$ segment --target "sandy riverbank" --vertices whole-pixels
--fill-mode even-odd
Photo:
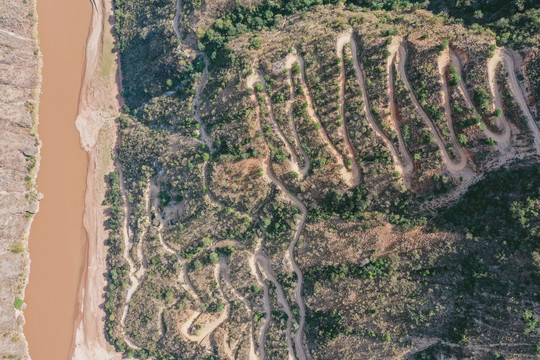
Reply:
[[[118,115],[122,102],[119,92],[120,83],[118,57],[113,51],[114,47],[113,25],[107,20],[112,18],[113,13],[112,2],[108,0],[94,0],[91,30],[88,38],[86,54],[86,64],[76,125],[81,137],[81,146],[87,151],[89,163],[87,177],[87,185],[85,197],[84,224],[87,235],[88,243],[84,270],[79,291],[80,312],[75,322],[70,358],[79,360],[110,359],[121,359],[120,355],[115,353],[112,347],[105,338],[105,314],[103,310],[107,251],[105,244],[108,234],[103,225],[105,221],[103,202],[106,190],[105,175],[114,170],[112,156],[116,137],[116,126],[114,121]]]

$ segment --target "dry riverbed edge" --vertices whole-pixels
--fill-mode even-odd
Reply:
[[[116,139],[116,126],[114,120],[118,116],[120,107],[119,97],[120,87],[118,61],[117,56],[111,56],[114,44],[113,26],[107,21],[113,16],[113,6],[110,0],[92,0],[93,10],[92,24],[87,42],[85,70],[76,125],[81,137],[81,145],[88,155],[87,187],[85,197],[84,225],[88,240],[85,264],[78,295],[79,311],[75,324],[70,357],[79,360],[104,359],[120,359],[121,355],[116,353],[105,337],[105,315],[102,308],[106,283],[105,273],[107,269],[105,240],[109,237],[104,226],[105,218],[104,208],[102,205],[107,187],[104,180],[106,175],[115,169],[112,156]]]

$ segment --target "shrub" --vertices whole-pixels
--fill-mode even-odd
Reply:
[[[22,299],[18,297],[17,297],[14,302],[14,306],[17,310],[21,309],[21,308],[24,303]]]

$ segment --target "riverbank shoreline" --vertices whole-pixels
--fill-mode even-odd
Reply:
[[[114,34],[114,24],[106,19],[113,19],[113,6],[111,0],[92,1],[93,9],[92,21],[87,43],[85,68],[76,123],[80,136],[81,147],[87,152],[88,161],[87,182],[83,222],[87,237],[85,263],[78,294],[79,313],[74,322],[72,344],[69,358],[78,360],[103,359],[121,359],[120,355],[115,353],[113,348],[105,339],[105,314],[102,306],[105,300],[106,272],[107,265],[106,261],[107,249],[105,245],[108,233],[104,226],[105,218],[103,202],[107,188],[105,181],[106,175],[114,170],[113,153],[116,140],[116,127],[115,120],[118,116],[122,102],[120,95],[120,87],[119,62],[117,54],[114,50],[115,39]]]

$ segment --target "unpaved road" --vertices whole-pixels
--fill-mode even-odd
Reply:
[[[399,149],[402,161],[402,166],[406,179],[413,175],[414,168],[414,164],[404,141],[397,117],[397,111],[398,113],[397,104],[395,98],[394,75],[392,70],[392,66],[398,57],[399,43],[401,42],[401,38],[399,42],[394,38],[391,46],[389,49],[390,55],[387,61],[387,82],[389,90],[389,96],[391,116],[393,121],[394,127],[398,137]]]
[[[387,137],[379,126],[375,120],[371,111],[371,107],[367,95],[365,84],[365,77],[358,58],[358,54],[356,42],[351,37],[349,38],[354,65],[357,81],[362,92],[364,106],[364,110],[366,114],[366,118],[372,129],[376,134],[386,145],[389,149],[396,169],[403,176],[405,167],[401,160],[398,152],[391,141]]]
[[[273,131],[276,133],[281,141],[285,146],[290,157],[290,161],[289,162],[291,166],[291,170],[297,173],[301,172],[298,158],[294,150],[291,145],[286,138],[282,131],[280,127],[275,120],[273,111],[272,102],[266,90],[267,86],[264,77],[260,74],[257,73],[255,76],[257,82],[263,85],[264,90],[262,91],[269,116],[269,117]]]
[[[330,140],[322,124],[315,111],[312,99],[306,80],[305,65],[303,57],[295,50],[293,54],[297,63],[300,65],[300,79],[301,85],[304,90],[307,103],[307,111],[309,116],[314,122],[319,124],[319,133],[324,142],[328,145],[330,152],[332,153],[338,164],[342,177],[349,186],[354,186],[354,181],[353,176],[347,169],[340,154]]]
[[[247,299],[238,292],[231,283],[229,270],[228,265],[223,257],[221,257],[220,260],[221,275],[225,283],[230,289],[234,296],[241,302],[242,302],[247,311],[250,322],[250,345],[249,360],[256,360],[257,358],[255,353],[254,338],[254,332],[255,334],[253,319],[253,312]]]
[[[503,103],[502,96],[498,88],[496,78],[496,69],[498,64],[502,61],[501,50],[497,48],[492,58],[488,60],[488,79],[492,95],[494,96],[496,108],[503,109]],[[502,130],[500,134],[494,133],[487,128],[485,133],[499,143],[510,145],[511,135],[511,128],[503,112],[501,117],[497,119],[497,127]],[[452,50],[451,55],[452,61],[456,63],[460,77],[462,73],[462,65],[459,60],[459,58]],[[460,87],[465,94],[468,104],[476,111],[469,94],[466,90],[463,80],[460,83]]]
[[[540,155],[540,132],[536,123],[529,109],[526,101],[516,76],[516,72],[515,63],[513,58],[509,51],[510,50],[505,50],[503,56],[503,60],[506,66],[508,74],[508,78],[511,91],[514,97],[518,103],[524,115],[527,119],[529,129],[533,132],[534,142],[537,154]]]
[[[268,145],[265,138],[268,154],[264,161],[263,170],[264,176],[272,183],[296,205],[300,209],[301,217],[294,236],[288,248],[288,255],[294,270],[297,276],[297,283],[295,289],[295,299],[299,309],[299,325],[294,338],[297,355],[300,360],[306,360],[307,358],[303,342],[305,319],[305,306],[302,296],[303,273],[294,259],[294,250],[301,234],[304,228],[307,217],[307,208],[298,198],[288,191],[284,184],[278,179],[272,171]],[[290,326],[289,324],[292,319],[292,315],[285,296],[281,287],[272,273],[272,270],[268,263],[269,261],[264,257],[258,256],[259,262],[267,278],[276,285],[278,296],[289,318],[287,327],[288,337],[290,343]],[[248,88],[254,89],[254,85],[258,80],[258,76],[251,76],[247,81]],[[262,132],[262,126],[259,115],[261,113],[257,110],[257,115]],[[257,101],[255,93],[252,93],[252,101]],[[302,73],[303,70],[303,64],[300,64]]]
[[[402,43],[399,47],[399,64],[398,68],[401,77],[404,82],[409,93],[412,101],[425,124],[430,130],[436,141],[438,146],[441,151],[443,159],[448,169],[453,172],[458,172],[464,169],[467,164],[467,157],[460,157],[459,162],[456,163],[452,161],[443,142],[439,133],[430,119],[428,115],[427,115],[418,101],[410,84],[406,75],[405,66],[407,54],[404,44]]]
[[[336,56],[341,59],[340,63],[341,71],[339,83],[340,83],[340,114],[342,118],[342,125],[340,129],[342,133],[348,153],[348,158],[351,162],[351,169],[353,177],[353,182],[356,187],[360,182],[360,173],[358,164],[355,157],[357,152],[351,142],[346,124],[345,113],[344,107],[345,103],[346,77],[343,50],[344,46],[350,41],[352,30],[339,36],[336,42]]]
[[[260,239],[255,249],[255,255],[249,258],[249,265],[251,274],[255,277],[259,285],[263,290],[263,304],[265,315],[265,321],[263,326],[259,334],[258,339],[258,344],[259,360],[265,360],[265,355],[264,348],[266,335],[271,321],[271,306],[269,294],[269,290],[267,284],[262,280],[259,272],[257,268],[256,258],[256,254],[260,254],[262,239]]]
[[[449,65],[450,61],[449,52],[448,48],[442,52],[442,55],[438,57],[438,66],[439,74],[441,78],[442,82],[442,92],[445,116],[447,121],[447,126],[450,133],[450,140],[452,144],[454,149],[457,153],[459,159],[462,161],[467,158],[467,156],[463,148],[456,138],[452,119],[451,115],[450,94],[449,96],[448,84],[446,76],[446,70]]]
[[[291,121],[291,128],[297,147],[302,156],[304,160],[304,164],[300,171],[302,178],[305,178],[307,175],[311,166],[311,163],[308,155],[302,146],[298,134],[297,130],[296,123],[293,116],[294,96],[294,90],[291,72],[292,65],[294,64],[294,60],[293,62],[286,61],[286,67],[289,71],[288,70],[287,76],[288,82],[290,86],[290,90],[287,113],[288,117]],[[289,56],[286,58],[289,59]]]

